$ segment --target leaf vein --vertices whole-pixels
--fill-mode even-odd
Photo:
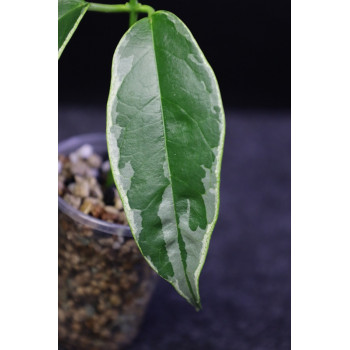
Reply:
[[[176,223],[176,227],[178,235],[178,241],[181,259],[183,269],[187,284],[188,287],[194,301],[194,302],[198,302],[197,301],[188,278],[186,267],[186,262],[184,258],[184,253],[181,249],[180,238],[183,239],[179,228],[178,221],[178,217],[175,204],[175,200],[173,191],[173,187],[171,171],[170,167],[168,151],[167,146],[167,140],[165,124],[164,117],[164,113],[162,103],[160,103],[161,108],[161,112],[163,124],[164,141],[165,143],[166,159],[168,167],[171,190],[173,201],[173,205]],[[159,93],[162,100],[161,86],[160,85],[158,67],[156,53],[156,47],[154,37],[154,31],[152,25],[153,21],[150,21],[151,31],[152,35],[152,39],[154,50],[154,55],[157,74],[158,81]]]

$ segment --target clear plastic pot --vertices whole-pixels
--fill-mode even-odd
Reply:
[[[59,273],[58,282],[59,289],[58,296],[59,305],[58,314],[59,345],[65,349],[92,350],[122,349],[123,345],[129,344],[136,335],[155,285],[156,275],[146,262],[140,253],[132,237],[129,227],[110,223],[88,216],[67,204],[63,199],[59,197],[58,202],[59,253],[58,258]],[[86,144],[92,145],[97,153],[101,154],[106,152],[105,134],[89,134],[72,138],[60,143],[58,149],[60,154],[67,154]]]

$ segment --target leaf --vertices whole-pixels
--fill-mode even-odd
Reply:
[[[74,33],[82,18],[86,12],[90,4],[82,0],[58,0],[58,59],[61,55],[68,42]]]
[[[219,199],[219,183],[225,124],[223,107],[215,75],[187,27],[173,14],[162,10],[134,24],[120,41],[113,58],[111,87],[107,107],[107,142],[113,175],[134,237],[143,255],[157,273],[172,284],[179,293],[199,310],[200,304],[198,280],[206,256],[211,235],[218,215]]]

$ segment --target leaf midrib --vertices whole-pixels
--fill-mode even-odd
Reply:
[[[168,166],[169,176],[169,180],[171,188],[172,198],[177,230],[178,236],[177,238],[181,257],[181,261],[185,276],[187,284],[193,299],[197,305],[197,300],[195,296],[191,285],[189,280],[185,266],[183,257],[183,253],[180,247],[179,236],[183,237],[179,229],[178,221],[178,217],[176,209],[175,202],[173,187],[172,176],[171,174],[169,158],[167,146],[167,138],[165,125],[163,109],[162,102],[162,95],[158,69],[156,49],[154,38],[153,23],[152,18],[149,19],[150,24],[152,40],[154,52],[154,56],[157,76],[159,90],[161,114],[162,118],[163,130],[165,147],[166,155],[166,161]]]

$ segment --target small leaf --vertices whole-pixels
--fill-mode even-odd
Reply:
[[[133,235],[143,255],[158,274],[171,283],[179,293],[199,310],[200,306],[198,279],[206,256],[211,235],[218,215],[219,199],[219,183],[225,124],[223,107],[215,75],[187,27],[172,13],[159,11],[135,24],[124,36],[118,46],[113,58],[111,87],[107,108],[107,140],[112,170]]]
[[[89,7],[89,3],[82,0],[58,0],[58,59],[61,55],[68,42],[74,33],[79,23]]]

